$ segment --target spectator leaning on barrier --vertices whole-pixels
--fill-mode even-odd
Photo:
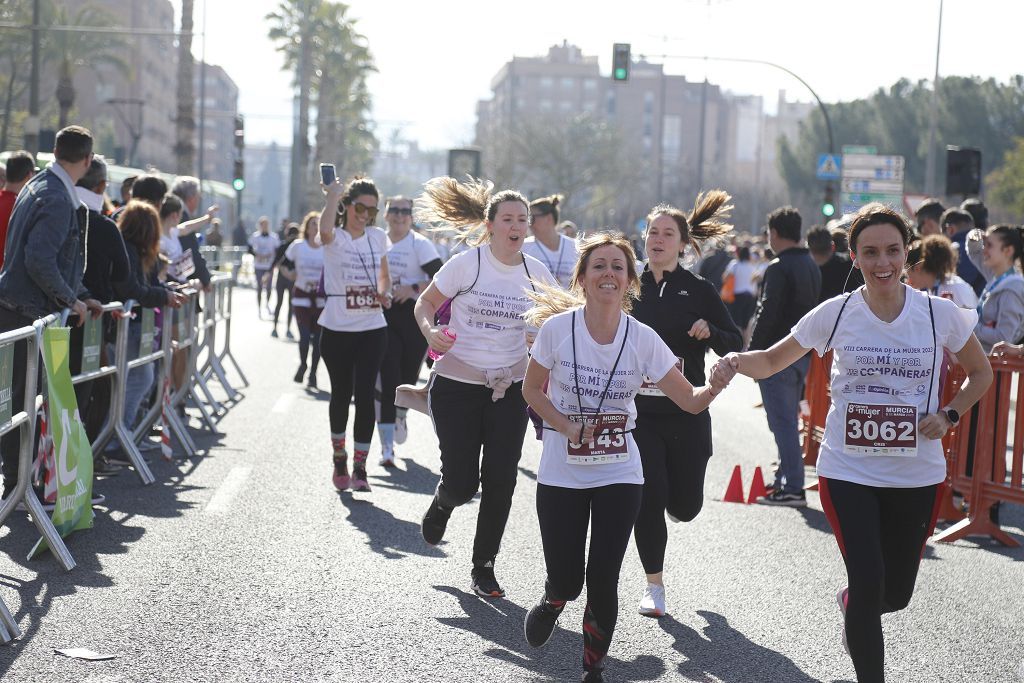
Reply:
[[[807,245],[812,258],[819,268],[821,273],[821,288],[819,296],[819,303],[845,292],[852,291],[864,283],[859,270],[853,268],[851,260],[847,255],[839,253],[836,249],[832,233],[827,229],[820,226],[816,226],[807,233]]]
[[[808,249],[800,247],[802,217],[794,207],[784,206],[768,215],[769,244],[776,257],[766,268],[749,350],[765,350],[787,336],[792,328],[801,318],[818,304],[821,285],[821,274]],[[763,504],[802,507],[807,505],[803,490],[804,469],[798,426],[799,406],[809,365],[809,357],[805,355],[790,366],[758,382],[769,425],[779,452],[779,463],[771,493],[757,501]]]
[[[0,274],[0,332],[10,331],[33,324],[34,320],[64,308],[71,308],[81,322],[88,311],[98,314],[100,303],[90,298],[80,299],[87,241],[88,215],[76,196],[75,183],[88,171],[92,158],[93,137],[89,131],[79,126],[71,126],[61,130],[56,137],[53,162],[26,185],[15,203],[9,226],[6,260]],[[16,484],[18,475],[19,430],[14,430],[0,439],[0,450],[5,491],[11,491]],[[12,406],[21,406],[24,400],[27,342],[16,343],[13,360]]]
[[[0,268],[4,265],[4,250],[10,217],[17,197],[21,190],[28,182],[36,172],[35,161],[29,152],[22,150],[13,153],[7,160],[5,166],[5,178],[3,188],[0,192]]]
[[[182,222],[187,222],[197,215],[200,203],[200,184],[197,178],[189,176],[180,176],[175,181],[170,191],[181,199],[185,207],[182,217]],[[204,292],[210,291],[211,276],[205,260],[200,252],[198,237],[194,232],[180,236],[179,240],[183,250],[191,250],[195,269],[195,276],[202,284]],[[209,217],[216,212],[216,206],[211,206],[206,212]]]

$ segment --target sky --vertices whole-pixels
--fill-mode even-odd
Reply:
[[[567,41],[598,57],[603,75],[609,73],[613,42],[631,43],[633,56],[650,55],[651,62],[664,62],[667,72],[700,82],[704,77],[734,93],[763,95],[767,110],[773,110],[781,89],[789,100],[811,100],[799,81],[761,65],[727,65],[677,57],[703,55],[768,60],[786,67],[806,80],[826,103],[861,98],[904,77],[930,80],[934,74],[940,0],[632,0],[627,3],[602,0],[522,1],[498,4],[481,0],[350,0],[349,5],[358,30],[367,37],[379,71],[369,79],[379,140],[385,141],[394,131],[430,149],[463,146],[472,142],[476,102],[489,97],[491,79],[512,56],[543,56],[550,46]],[[240,88],[239,109],[246,117],[247,143],[291,143],[293,99],[290,74],[281,71],[282,58],[267,37],[266,14],[276,8],[280,0],[195,0],[195,25],[202,32],[205,12],[205,57],[207,62],[224,67]],[[1024,70],[1018,47],[1024,16],[1024,0],[944,0],[940,75],[975,75],[1003,80]],[[192,53],[203,58],[204,40],[196,36]],[[181,0],[171,0],[179,12]]]

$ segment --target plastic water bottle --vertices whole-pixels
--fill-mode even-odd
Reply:
[[[444,353],[440,353],[436,351],[431,347],[428,352],[428,357],[435,361],[435,362],[441,359],[444,355]],[[444,328],[441,333],[450,338],[454,342],[456,339],[456,334],[449,328]]]

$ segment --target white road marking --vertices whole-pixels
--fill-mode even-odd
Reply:
[[[290,409],[295,398],[295,394],[287,393],[281,395],[277,400],[272,408],[272,412],[277,413],[287,413]]]
[[[205,508],[206,512],[220,513],[229,511],[231,505],[234,499],[242,489],[251,471],[251,467],[234,467],[227,475],[222,483],[217,489]]]

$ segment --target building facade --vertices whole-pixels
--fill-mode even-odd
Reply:
[[[196,62],[195,67],[193,90],[196,99],[195,118],[197,127],[196,154],[196,163],[202,165],[201,178],[229,183],[233,180],[236,155],[235,140],[235,120],[238,113],[238,87],[222,67],[208,64],[203,68],[202,62]],[[202,81],[205,70],[205,88]],[[202,154],[198,151],[202,144]]]

